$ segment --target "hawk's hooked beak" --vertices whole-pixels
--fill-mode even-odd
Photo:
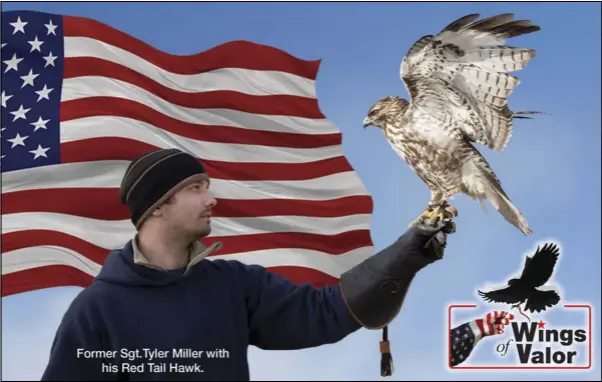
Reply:
[[[372,122],[369,117],[365,117],[364,121],[363,122],[363,127],[365,128],[372,125]]]

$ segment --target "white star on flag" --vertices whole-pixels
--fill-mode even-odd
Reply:
[[[42,58],[46,61],[45,68],[49,65],[53,66],[54,68],[54,62],[58,57],[52,55],[52,51],[50,51],[48,55],[49,56],[43,56]]]
[[[13,122],[17,120],[18,119],[25,119],[26,121],[26,113],[30,111],[32,109],[24,109],[23,105],[21,105],[18,110],[9,113],[15,116],[13,120]]]
[[[33,69],[30,69],[29,74],[25,76],[21,76],[20,78],[24,81],[22,86],[20,87],[23,88],[28,85],[34,86],[34,79],[40,74],[34,74],[32,70]]]
[[[17,31],[21,32],[25,34],[24,26],[28,24],[27,22],[22,22],[19,16],[17,20],[17,21],[13,23],[10,23],[10,25],[14,27],[13,35],[17,33]]]
[[[28,41],[28,42],[32,47],[30,51],[31,54],[34,50],[41,52],[41,46],[44,42],[43,41],[39,41],[37,36],[35,36],[35,39],[31,41]]]
[[[49,93],[54,89],[52,88],[47,88],[47,86],[45,83],[43,89],[34,92],[39,96],[37,100],[38,103],[41,99],[45,99],[49,100]]]
[[[38,130],[39,129],[47,129],[46,125],[50,120],[51,119],[43,120],[41,116],[40,116],[36,122],[31,123],[29,124],[35,126],[34,131],[34,132]]]
[[[18,134],[14,137],[16,138],[8,139],[7,140],[7,141],[12,143],[11,149],[19,145],[21,146],[25,146],[24,141],[30,136],[20,136],[19,132]]]
[[[4,73],[6,73],[10,70],[13,69],[18,72],[18,64],[24,59],[22,58],[17,58],[17,57],[16,53],[14,53],[12,58],[9,60],[2,61],[7,65],[7,67]]]
[[[50,148],[51,147],[44,148],[40,145],[38,143],[38,147],[34,150],[28,151],[33,154],[34,154],[34,160],[41,156],[48,158],[47,157],[46,153]]]
[[[7,95],[4,90],[3,90],[1,94],[1,105],[6,108],[7,106],[6,102],[11,98],[14,96],[12,95]]]
[[[48,35],[52,34],[56,36],[55,30],[58,26],[57,25],[53,25],[52,20],[51,21],[50,19],[49,24],[44,24],[44,25],[47,29],[48,30],[47,35]]]

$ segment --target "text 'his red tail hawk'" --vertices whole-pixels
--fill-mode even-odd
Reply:
[[[364,122],[364,127],[373,126],[380,128],[393,148],[431,190],[431,199],[426,209],[416,221],[433,221],[457,216],[457,210],[448,204],[448,199],[457,193],[463,193],[478,201],[488,200],[508,221],[527,236],[533,232],[505,192],[493,170],[471,142],[477,142],[494,150],[503,150],[512,136],[513,118],[528,118],[521,115],[538,113],[529,111],[512,112],[507,105],[507,99],[520,82],[518,78],[507,73],[523,69],[535,55],[534,49],[505,46],[506,39],[539,31],[540,27],[526,20],[513,20],[514,14],[502,14],[477,21],[478,13],[460,18],[449,25],[436,36],[428,35],[421,38],[409,49],[401,64],[401,78],[411,97],[411,103],[398,96],[385,97],[374,104]]]

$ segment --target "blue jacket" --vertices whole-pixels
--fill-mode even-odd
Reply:
[[[351,315],[341,295],[339,285],[317,289],[308,284],[297,286],[288,280],[261,267],[230,260],[203,260],[188,270],[166,271],[152,269],[134,263],[132,241],[122,249],[112,251],[94,282],[76,297],[64,315],[53,342],[49,361],[42,380],[189,380],[249,380],[247,349],[250,344],[263,349],[286,350],[307,348],[337,342],[361,327]]]

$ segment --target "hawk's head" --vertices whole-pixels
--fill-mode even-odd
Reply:
[[[375,126],[381,129],[385,128],[386,124],[393,124],[398,116],[405,111],[409,104],[406,100],[398,96],[391,96],[380,99],[372,106],[363,122],[363,127],[365,128],[369,126]]]

